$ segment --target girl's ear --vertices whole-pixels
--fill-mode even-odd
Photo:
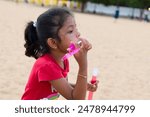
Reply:
[[[52,39],[53,38],[48,38],[47,43],[49,47],[53,49],[57,49],[57,44],[56,40]]]

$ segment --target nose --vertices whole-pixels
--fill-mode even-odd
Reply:
[[[79,38],[80,36],[80,34],[78,30],[76,32],[76,37]]]

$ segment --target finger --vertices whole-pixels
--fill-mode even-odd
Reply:
[[[97,90],[98,86],[97,84],[96,84],[92,86],[92,90],[95,91]]]
[[[99,84],[99,80],[95,80],[97,81],[93,84]]]
[[[98,85],[98,84],[95,84],[95,88],[97,91]]]
[[[88,90],[89,89],[91,91],[95,90],[96,86],[92,84],[89,84]]]
[[[86,44],[85,45],[85,49],[90,50],[92,48],[92,44],[88,42],[90,41],[86,40],[85,39]]]
[[[91,87],[90,86],[89,91],[93,91],[93,88]]]
[[[77,40],[79,41],[75,43],[76,48],[81,48],[82,44],[82,41],[81,40]]]
[[[88,50],[92,49],[92,45],[90,43],[88,47],[87,46],[87,50]]]
[[[82,39],[81,38],[78,42],[77,46],[81,49],[85,47],[85,41]]]
[[[96,88],[94,87],[90,89],[92,90],[90,91],[95,92],[96,90]]]
[[[80,42],[82,42],[80,45],[81,47],[86,49],[87,47],[85,46],[87,46],[89,42],[85,39],[81,38],[80,37],[78,42],[82,41]]]
[[[97,89],[98,87],[98,83],[100,82],[97,82],[95,85]]]
[[[89,41],[85,39],[84,42],[85,40],[85,48],[88,49],[90,45],[90,43],[88,42]]]

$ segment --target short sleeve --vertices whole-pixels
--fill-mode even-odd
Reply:
[[[55,80],[61,78],[63,78],[62,72],[61,72],[60,68],[53,64],[47,64],[43,66],[38,70],[38,80],[41,81],[48,81]]]

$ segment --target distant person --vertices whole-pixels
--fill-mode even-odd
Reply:
[[[144,18],[144,21],[149,22],[148,14],[146,14]]]
[[[118,13],[120,13],[119,8],[118,6],[115,12],[114,17],[116,19],[118,19],[120,14]]]
[[[98,80],[95,84],[87,83],[87,70],[88,64],[87,55],[88,51],[92,48],[91,44],[85,39],[81,38],[76,26],[76,23],[73,15],[71,11],[65,8],[53,8],[48,10],[39,16],[36,23],[32,22],[33,21],[29,22],[25,30],[25,43],[24,47],[26,48],[25,55],[29,57],[34,57],[36,60],[31,71],[30,75],[23,94],[21,100],[36,100],[45,99],[50,100],[57,99],[61,95],[67,99],[84,100],[86,96],[86,90],[93,92],[97,90],[98,84]],[[74,40],[80,41],[81,44],[74,43],[76,47],[80,48],[78,53],[75,54],[74,57],[79,66],[77,75],[75,75],[76,79],[76,84],[70,84],[68,81],[69,63],[68,59],[62,61],[62,57],[68,52],[68,48]]]

